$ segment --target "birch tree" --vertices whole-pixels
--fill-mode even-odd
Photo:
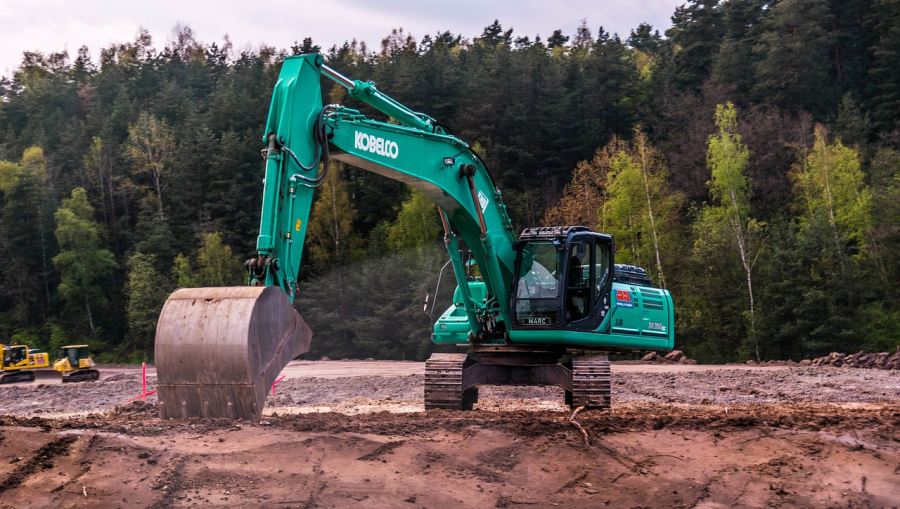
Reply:
[[[841,261],[841,272],[846,271],[843,260],[847,244],[853,244],[858,255],[865,252],[871,237],[872,226],[871,215],[873,202],[871,193],[865,184],[857,153],[854,149],[844,146],[839,139],[832,144],[828,144],[826,130],[820,125],[815,128],[815,139],[813,149],[801,163],[794,166],[791,174],[797,206],[801,214],[801,222],[808,222],[817,212],[827,215],[835,248],[835,257]]]
[[[136,123],[129,125],[128,152],[135,164],[137,173],[147,175],[158,199],[158,215],[163,218],[163,190],[166,186],[172,169],[177,147],[172,129],[164,122],[146,112],[142,112]]]
[[[760,360],[759,345],[755,330],[755,299],[753,285],[753,270],[760,251],[759,239],[764,225],[752,218],[750,204],[751,192],[750,181],[746,173],[750,153],[737,131],[736,110],[731,102],[716,107],[715,117],[718,133],[708,138],[707,165],[711,172],[711,178],[708,184],[712,203],[702,210],[694,231],[715,230],[720,227],[726,228],[737,249],[744,274],[749,300],[749,338],[753,345],[757,359]],[[699,238],[695,245],[695,251],[703,243],[705,239]]]
[[[656,267],[656,279],[659,286],[666,288],[663,260],[672,248],[671,238],[676,225],[677,213],[683,202],[683,196],[669,189],[667,181],[668,171],[662,156],[647,140],[640,128],[636,128],[634,141],[617,154],[612,162],[606,184],[607,199],[603,209],[601,223],[605,226],[604,230],[614,235],[619,246],[625,246],[627,250],[616,253],[621,261],[645,266],[649,264]]]

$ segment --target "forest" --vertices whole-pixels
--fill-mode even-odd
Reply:
[[[177,287],[245,284],[243,260],[254,255],[262,193],[262,135],[272,89],[285,56],[322,51],[327,64],[353,79],[372,80],[391,97],[446,124],[487,162],[517,228],[576,223],[615,235],[618,262],[644,266],[656,286],[670,289],[676,305],[676,347],[701,362],[812,358],[833,351],[893,351],[900,347],[900,16],[900,0],[689,0],[672,14],[672,26],[663,33],[644,23],[625,34],[612,34],[586,19],[577,27],[547,27],[548,36],[521,34],[495,20],[480,34],[415,34],[390,26],[377,46],[354,40],[323,49],[301,33],[291,48],[236,49],[229,40],[200,42],[188,25],[175,26],[164,49],[155,49],[151,34],[142,28],[130,42],[70,54],[25,52],[14,75],[0,78],[0,344],[27,344],[52,351],[63,344],[87,342],[105,363],[152,360],[156,320],[167,295]],[[421,299],[434,290],[447,256],[435,205],[403,184],[349,166],[334,166],[314,202],[296,306],[315,332],[310,357],[422,360],[435,350]],[[388,120],[324,79],[325,102],[346,104],[375,119]],[[454,278],[445,270],[435,312],[449,305]]]

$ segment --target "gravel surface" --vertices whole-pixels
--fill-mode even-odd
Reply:
[[[671,372],[613,372],[613,405],[639,402],[728,405],[744,403],[863,403],[900,400],[900,372],[826,367],[793,367],[774,370],[736,368],[727,366],[699,371],[680,371],[676,365]],[[276,395],[267,400],[268,411],[296,412],[336,410],[347,414],[382,410],[406,412],[423,410],[424,375],[394,376],[356,376],[344,378],[289,378],[276,385]],[[111,409],[140,394],[140,375],[118,372],[99,381],[56,385],[19,384],[0,387],[0,414],[80,414]],[[488,410],[514,410],[521,409],[565,411],[562,389],[552,387],[481,387],[477,408]],[[155,389],[155,376],[148,378],[148,391]],[[149,396],[148,402],[156,402],[155,396]]]

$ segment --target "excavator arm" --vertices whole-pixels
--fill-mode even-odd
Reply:
[[[463,299],[472,334],[501,335],[509,321],[509,290],[513,282],[515,234],[500,193],[483,163],[465,142],[448,133],[443,126],[428,116],[414,112],[379,91],[374,83],[351,80],[323,64],[320,54],[287,58],[274,92],[266,128],[266,174],[260,233],[258,244],[259,257],[248,261],[253,285],[279,285],[292,299],[296,290],[296,274],[300,264],[314,189],[322,182],[330,158],[409,184],[430,197],[439,207],[445,225],[445,238],[457,281],[464,295]],[[350,96],[369,104],[400,124],[377,121],[367,118],[358,111],[340,106],[322,104],[321,79],[323,75],[347,89]],[[457,231],[471,251],[481,271],[490,302],[475,299],[469,294],[464,265],[458,249]]]

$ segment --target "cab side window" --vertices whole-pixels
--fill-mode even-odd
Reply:
[[[592,264],[593,255],[592,242],[578,242],[571,246],[568,271],[566,313],[569,321],[582,320],[590,314],[591,303],[590,268]]]
[[[598,243],[595,246],[595,258],[593,266],[594,278],[593,306],[596,306],[600,301],[605,293],[604,290],[608,283],[610,270],[609,255],[609,246]]]

